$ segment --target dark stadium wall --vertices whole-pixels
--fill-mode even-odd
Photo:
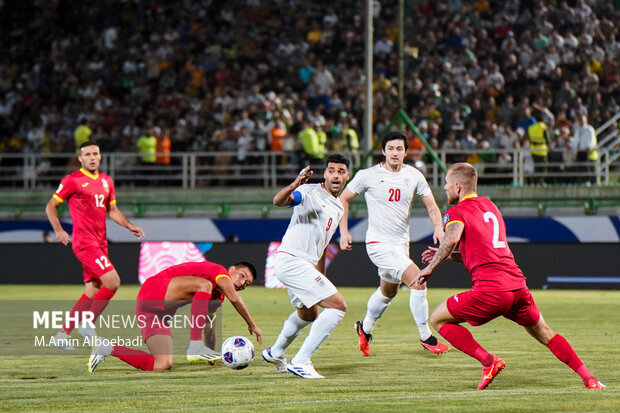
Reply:
[[[581,288],[618,289],[620,285],[617,262],[618,243],[537,243],[510,245],[515,257],[528,279],[528,285],[532,288]],[[0,244],[0,255],[2,259],[0,283],[9,284],[81,284],[82,268],[70,248],[57,244]],[[364,244],[356,242],[352,252],[337,252],[328,269],[328,277],[338,286],[378,286],[378,281],[375,268],[367,257]],[[250,261],[256,266],[258,273],[257,285],[263,285],[268,243],[215,243],[205,255],[207,259],[228,266],[242,260]],[[140,243],[109,243],[110,257],[125,284],[138,284],[138,266]],[[470,287],[470,279],[462,264],[447,262],[439,268],[430,284],[437,287],[466,288]],[[413,243],[411,255],[418,264],[421,252],[426,248],[426,243]]]

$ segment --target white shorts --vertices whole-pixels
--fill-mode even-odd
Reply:
[[[409,257],[409,242],[394,243],[375,242],[366,244],[368,256],[378,269],[378,274],[381,279],[387,282],[395,284],[401,283],[403,273],[413,262]]]
[[[291,304],[299,309],[303,306],[308,308],[329,297],[338,292],[336,288],[326,276],[321,273],[309,262],[303,259],[296,257],[284,252],[279,252],[275,254],[275,273],[278,280],[284,284],[287,289]]]

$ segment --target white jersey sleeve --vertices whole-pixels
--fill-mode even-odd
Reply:
[[[342,203],[320,184],[304,184],[295,190],[301,194],[301,202],[293,208],[293,214],[278,250],[303,258],[316,265],[339,225],[344,212]]]

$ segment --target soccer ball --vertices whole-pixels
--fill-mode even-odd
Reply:
[[[255,355],[253,343],[248,338],[241,336],[232,336],[224,341],[221,348],[222,360],[223,364],[230,368],[238,370],[246,368],[251,363]]]

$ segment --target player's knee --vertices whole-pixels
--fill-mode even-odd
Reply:
[[[342,300],[341,300],[335,304],[334,308],[343,312],[346,312],[347,310],[347,305],[343,298]]]
[[[153,368],[154,371],[169,370],[170,370],[173,364],[173,362],[172,357],[155,357]]]
[[[430,317],[430,320],[429,320],[432,327],[437,331],[446,323],[442,320],[440,318],[435,312],[433,312]]]
[[[199,287],[197,291],[208,293],[212,293],[213,287],[211,283],[206,280],[203,280],[206,282],[202,282]]]

